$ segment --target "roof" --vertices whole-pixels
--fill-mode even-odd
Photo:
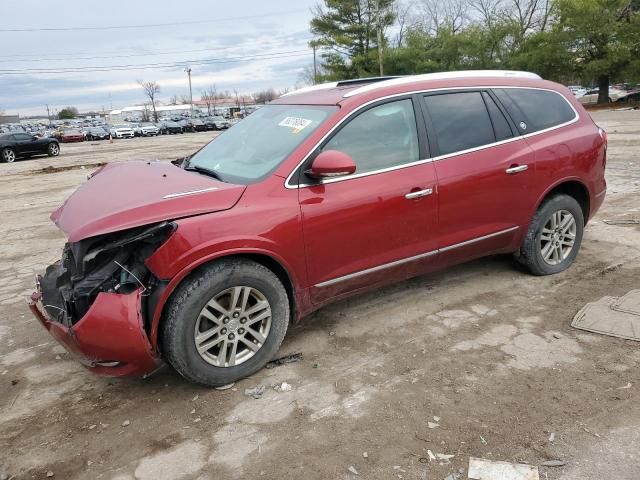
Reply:
[[[454,86],[461,82],[469,84],[471,80],[479,78],[497,80],[502,84],[504,80],[541,80],[541,77],[534,73],[521,71],[497,70],[469,70],[465,71],[442,72],[398,77],[378,77],[348,81],[326,83],[307,87],[286,94],[271,102],[283,104],[291,103],[306,104],[331,105],[339,104],[346,99],[377,91],[381,91],[395,87],[406,89],[410,89],[420,83],[420,88],[425,87],[425,82],[434,86],[449,82]]]

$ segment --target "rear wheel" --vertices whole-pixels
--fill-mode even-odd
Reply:
[[[224,385],[255,373],[269,361],[279,348],[287,330],[289,319],[289,303],[286,291],[275,274],[260,264],[245,260],[224,260],[209,266],[185,281],[172,296],[161,331],[161,344],[164,357],[176,370],[188,380],[210,386]]]
[[[16,160],[16,156],[15,151],[11,148],[6,148],[2,150],[0,157],[2,161],[3,162],[8,163],[12,163]]]
[[[60,149],[58,144],[56,143],[50,143],[48,147],[48,156],[58,156],[60,152]]]
[[[533,275],[546,275],[558,273],[568,268],[574,261],[580,248],[584,229],[584,216],[581,207],[573,197],[562,194],[557,194],[545,201],[538,210],[530,225],[520,251],[519,261],[528,268]]]

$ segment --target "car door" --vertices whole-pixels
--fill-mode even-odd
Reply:
[[[446,264],[454,263],[511,248],[526,222],[534,200],[533,189],[531,183],[535,174],[535,160],[533,151],[517,130],[495,98],[488,91],[448,91],[435,93],[423,96],[429,137],[436,155],[434,163],[438,178],[439,210],[439,243],[440,261]]]
[[[349,155],[356,163],[356,172],[348,176],[315,183],[301,172],[299,196],[312,301],[316,303],[375,284],[380,284],[407,277],[428,269],[436,253],[437,205],[437,191],[435,170],[429,158],[424,132],[423,120],[415,114],[414,103],[420,100],[409,97],[370,105],[352,116],[337,129],[315,152],[337,150]]]
[[[34,152],[34,144],[33,146],[34,141],[32,136],[27,134],[21,133],[17,133],[13,135],[16,144],[15,149],[17,153],[21,155],[26,154],[30,154]]]

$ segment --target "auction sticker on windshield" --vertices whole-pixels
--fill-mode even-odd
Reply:
[[[308,119],[293,117],[286,117],[277,125],[281,126],[286,127],[294,129],[295,134],[296,133],[301,130],[313,123],[313,121]]]

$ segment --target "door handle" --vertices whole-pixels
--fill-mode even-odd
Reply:
[[[528,165],[520,165],[518,166],[513,166],[505,170],[506,173],[511,175],[514,174],[525,171],[528,169]]]
[[[410,200],[419,198],[431,195],[433,193],[433,189],[431,188],[426,188],[428,189],[418,190],[420,191],[411,192],[405,195],[405,198]]]

